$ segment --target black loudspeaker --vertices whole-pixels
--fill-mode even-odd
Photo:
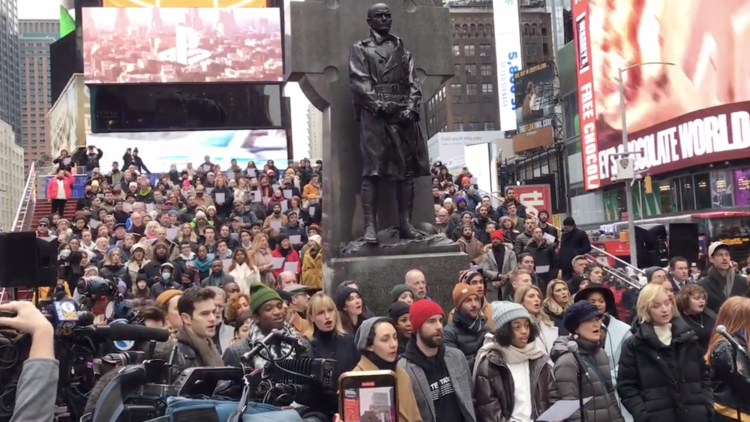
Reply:
[[[35,232],[11,232],[0,234],[0,287],[25,287],[30,288],[55,286],[57,281],[57,268],[58,242],[56,238],[38,238]]]
[[[662,225],[657,225],[646,229],[642,227],[636,226],[636,236],[635,234],[638,265],[641,269],[655,266],[662,267],[666,267],[668,263],[667,238],[666,227]]]
[[[654,247],[653,251],[655,260],[652,264],[654,266],[662,267],[667,267],[669,262],[668,241],[668,236],[666,226],[662,225],[658,225],[648,229],[652,242],[654,242]]]
[[[670,259],[679,256],[687,259],[690,266],[693,263],[698,263],[700,254],[699,233],[699,228],[697,223],[671,223],[669,226],[669,253]]]

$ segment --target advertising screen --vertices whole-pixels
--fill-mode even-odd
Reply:
[[[187,163],[191,162],[196,166],[203,162],[206,155],[210,156],[213,163],[221,165],[223,169],[228,168],[232,159],[236,159],[240,167],[244,168],[248,160],[260,163],[272,159],[279,168],[286,168],[288,163],[287,140],[285,130],[243,130],[239,131],[217,131],[118,133],[96,134],[87,136],[87,145],[98,147],[105,152],[99,163],[107,168],[114,162],[122,162],[122,156],[127,148],[137,148],[140,156],[150,172],[168,172],[173,163],[180,170],[185,168]]]
[[[208,82],[281,82],[283,78],[283,62],[281,20],[281,9],[274,8],[85,8],[82,15],[84,75],[87,84],[185,83]]]
[[[232,8],[253,7],[258,8],[267,6],[266,0],[103,0],[102,7],[118,7],[122,8],[133,7],[187,7],[208,8],[212,7],[227,8]]]
[[[497,63],[498,90],[500,122],[500,131],[511,131],[516,130],[516,118],[515,111],[516,107],[514,79],[514,73],[522,69],[523,65],[521,54],[518,0],[493,0],[493,15]]]
[[[698,165],[750,156],[750,80],[746,57],[750,42],[750,0],[723,1],[695,0],[668,2],[653,0],[581,0],[573,3],[573,15],[577,60],[580,122],[585,188],[591,190],[609,184],[616,171],[617,153],[623,152],[622,143],[623,122],[621,117],[618,70],[634,66],[623,73],[625,106],[629,148],[634,154],[636,172],[658,174]]]
[[[514,151],[515,153],[552,145],[554,138],[553,128],[556,102],[554,84],[555,74],[554,62],[548,61],[517,72],[514,75],[516,114],[517,130],[518,134],[513,137]]]

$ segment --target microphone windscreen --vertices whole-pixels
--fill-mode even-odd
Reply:
[[[154,352],[153,359],[157,360],[161,360],[165,362],[169,362],[171,356],[172,350],[175,344],[173,341],[167,341],[165,342],[159,342],[156,346]]]
[[[139,325],[119,324],[113,324],[109,326],[110,330],[109,338],[114,341],[118,340],[142,342],[151,341],[164,342],[168,340],[170,335],[169,331],[165,329],[151,328]]]
[[[715,329],[716,332],[722,334],[728,333],[727,332],[726,327],[723,325],[718,325]]]

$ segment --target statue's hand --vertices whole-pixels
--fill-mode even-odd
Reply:
[[[398,109],[396,104],[393,102],[387,101],[383,103],[382,103],[378,109],[378,112],[383,115],[390,116],[394,114]]]
[[[405,121],[407,120],[415,123],[419,121],[419,114],[412,110],[403,110],[401,113],[401,119]]]

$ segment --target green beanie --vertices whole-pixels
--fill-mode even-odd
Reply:
[[[260,307],[265,303],[272,300],[281,300],[280,295],[276,291],[265,285],[259,282],[253,282],[250,286],[250,310],[252,314],[256,314]]]
[[[391,303],[395,303],[397,301],[401,294],[405,292],[412,292],[411,288],[408,285],[404,284],[399,284],[395,286],[394,286],[390,292]]]

